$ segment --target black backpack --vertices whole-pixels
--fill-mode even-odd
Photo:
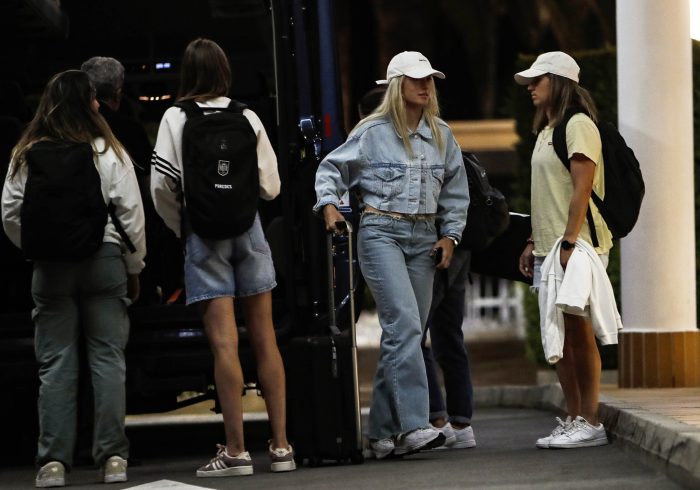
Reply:
[[[625,237],[633,228],[638,218],[645,191],[645,186],[639,162],[613,123],[600,121],[597,125],[601,137],[604,166],[605,198],[601,199],[593,192],[591,197],[615,239]],[[571,117],[578,112],[586,112],[579,109],[567,112],[562,122],[555,127],[553,133],[553,145],[555,152],[566,168],[570,171],[566,141],[566,126]],[[589,206],[587,215],[593,246],[598,246],[598,240]]]
[[[482,250],[488,247],[492,241],[508,228],[510,218],[508,206],[505,198],[499,190],[491,186],[487,177],[486,170],[482,167],[474,154],[466,152],[462,152],[463,161],[467,175],[470,198],[466,225],[459,246],[474,251]]]
[[[26,154],[28,172],[20,214],[21,226],[21,248],[26,258],[41,261],[78,261],[89,257],[95,253],[103,242],[104,232],[108,214],[112,216],[113,223],[131,251],[135,249],[114,214],[114,204],[106,205],[101,190],[101,180],[93,158],[93,148],[87,143],[44,142],[35,143]]]
[[[252,226],[258,209],[259,187],[257,152],[257,137],[249,121],[242,113],[246,106],[232,100],[227,108],[201,108],[193,101],[180,102],[174,105],[184,110],[187,117],[183,132],[182,145],[183,157],[185,208],[191,227],[196,234],[204,238],[218,240],[230,238],[241,234]],[[204,114],[204,110],[217,112]]]

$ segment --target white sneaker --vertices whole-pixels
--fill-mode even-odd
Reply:
[[[370,441],[370,446],[373,453],[376,459],[382,459],[390,455],[394,452],[395,448],[395,444],[393,438],[388,437],[390,438],[386,438],[373,441]]]
[[[394,454],[399,455],[405,455],[412,454],[419,451],[433,448],[442,445],[445,440],[445,436],[438,430],[431,426],[423,428],[419,428],[399,436],[394,450]]]
[[[51,461],[40,468],[36,476],[35,482],[35,486],[39,488],[60,487],[65,486],[65,467],[61,462],[55,461]]]
[[[561,449],[600,446],[608,444],[606,433],[601,422],[596,426],[591,425],[582,416],[577,416],[575,420],[560,434],[552,438],[549,443],[549,448],[557,448]]]
[[[105,484],[106,483],[127,482],[127,461],[116,454],[107,459],[101,470],[101,478]]]
[[[566,420],[562,421],[558,416],[556,419],[558,424],[552,431],[549,436],[541,438],[536,441],[536,448],[549,448],[549,444],[552,439],[557,436],[563,433],[571,422],[571,417],[567,416]]]
[[[453,444],[448,447],[455,449],[472,448],[476,446],[476,443],[472,426],[471,425],[460,429],[453,428],[453,432],[455,436],[455,440]]]
[[[441,450],[450,449],[455,442],[456,438],[455,431],[449,422],[442,427],[437,427],[431,424],[431,427],[443,434],[445,436],[445,440],[443,444],[430,450]]]

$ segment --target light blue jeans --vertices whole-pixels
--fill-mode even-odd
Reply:
[[[124,350],[128,341],[129,323],[127,312],[127,274],[120,246],[105,242],[93,257],[77,262],[35,262],[32,283],[32,293],[36,306],[33,315],[35,327],[35,352],[39,367],[40,388],[38,406],[40,430],[36,463],[43,465],[50,461],[59,461],[71,468],[77,428],[79,361],[79,341],[81,334],[85,339],[94,395],[94,434],[92,456],[99,467],[112,455],[128,458],[128,441],[124,432],[125,414],[125,363]]]
[[[380,215],[366,213],[362,216],[358,237],[358,252],[361,270],[376,302],[379,320],[382,330],[379,359],[376,372],[369,421],[369,438],[380,439],[428,426],[429,400],[426,372],[421,350],[422,331],[426,323],[431,303],[435,267],[430,253],[437,237],[434,220],[408,221]]]

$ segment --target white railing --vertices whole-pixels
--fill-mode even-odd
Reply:
[[[467,339],[477,339],[493,337],[504,337],[525,338],[525,326],[523,304],[524,288],[518,283],[508,280],[472,274],[472,282],[467,284],[465,303],[465,315],[462,328]]]
[[[523,297],[525,289],[521,284],[510,281],[472,274],[472,282],[467,284],[466,295],[465,314],[462,328],[466,340],[484,340],[510,338],[525,339],[525,327],[523,305]],[[375,347],[379,345],[381,331],[375,310],[363,310],[357,324],[357,342],[360,347]]]

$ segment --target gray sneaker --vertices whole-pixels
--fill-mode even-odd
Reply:
[[[39,488],[60,487],[65,486],[65,467],[61,462],[55,461],[51,461],[40,468],[35,479],[35,486]]]
[[[443,444],[445,440],[445,435],[438,430],[431,426],[423,428],[419,428],[399,436],[394,451],[394,455],[408,455],[423,450],[431,449],[439,446]]]
[[[101,480],[105,483],[127,482],[127,461],[119,456],[115,455],[107,459],[101,470]]]
[[[290,444],[287,448],[275,448],[269,447],[269,454],[271,461],[271,472],[284,472],[296,470],[296,464],[294,458],[294,450]]]
[[[227,452],[226,446],[217,444],[218,451],[215,457],[211,459],[209,463],[199,468],[196,473],[196,477],[221,477],[232,476],[253,475],[253,467],[251,458],[247,450],[232,458]]]

